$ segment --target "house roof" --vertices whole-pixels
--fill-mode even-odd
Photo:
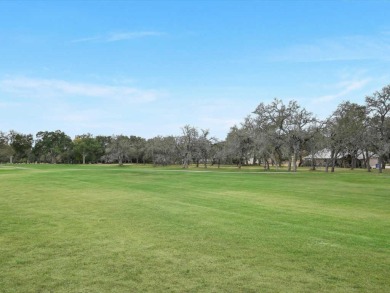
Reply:
[[[331,151],[328,149],[324,149],[319,151],[314,154],[314,159],[330,159],[331,157]],[[307,156],[303,158],[308,160],[312,159],[312,157],[311,155]],[[338,153],[337,158],[340,158],[343,157],[339,154]]]
[[[314,159],[331,159],[331,151],[328,149],[324,149],[319,151],[314,154]],[[363,153],[362,151],[359,151],[359,153],[357,157],[360,161],[361,160],[364,158]],[[338,159],[340,159],[346,156],[348,154],[344,153],[339,153],[337,156]],[[379,157],[375,154],[371,152],[369,152],[369,157],[372,158],[376,158]],[[312,156],[310,155],[303,158],[306,160],[308,160],[312,159]]]

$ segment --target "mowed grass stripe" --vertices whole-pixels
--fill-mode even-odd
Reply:
[[[147,168],[98,166],[73,169],[67,166],[33,166],[31,170],[6,172],[6,181],[0,169],[1,207],[1,269],[0,288],[5,292],[27,292],[48,291],[62,292],[185,291],[203,292],[238,291],[308,291],[369,291],[386,292],[389,287],[389,201],[386,195],[389,188],[388,177],[362,173],[323,174],[303,172],[296,174],[242,174],[214,172],[202,173],[151,171]]]

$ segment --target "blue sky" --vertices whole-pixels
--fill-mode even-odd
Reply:
[[[72,137],[77,134],[111,135],[115,134],[136,135],[148,138],[158,135],[179,135],[181,127],[187,124],[209,130],[213,136],[224,139],[231,126],[239,123],[262,102],[269,103],[275,96],[287,102],[292,98],[320,118],[328,117],[344,99],[363,104],[366,96],[390,83],[390,1],[201,1],[69,1],[15,1],[0,0],[0,131],[14,130],[33,134],[42,130],[62,130]]]

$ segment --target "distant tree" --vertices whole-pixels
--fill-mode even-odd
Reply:
[[[145,156],[151,160],[154,166],[160,165],[165,166],[176,163],[180,157],[177,153],[176,146],[176,138],[172,136],[168,136],[164,137],[162,136],[158,136],[151,139],[147,140],[146,145],[146,149]]]
[[[372,157],[377,155],[376,142],[375,142],[377,138],[377,130],[371,119],[368,115],[366,115],[366,119],[364,123],[364,130],[362,134],[363,138],[362,142],[361,142],[363,153],[365,167],[369,173],[371,170],[370,160]]]
[[[366,96],[366,105],[369,112],[369,123],[376,134],[373,141],[374,147],[379,157],[379,171],[381,174],[384,165],[386,155],[390,154],[390,131],[389,127],[390,103],[390,85],[384,87],[381,91],[377,91],[371,96]]]
[[[351,169],[356,168],[357,159],[360,153],[361,155],[365,147],[366,131],[366,107],[354,103],[344,102],[339,104],[337,108],[327,120],[325,130],[324,128],[326,146],[330,151],[330,156],[331,172],[334,172],[336,163],[336,159],[340,156],[348,159],[348,161],[344,160],[344,164],[347,164]],[[329,165],[327,164],[326,172],[328,169]]]
[[[129,158],[129,154],[131,150],[132,146],[129,137],[122,135],[118,135],[112,137],[111,141],[106,150],[111,159],[117,161],[120,166],[122,166],[124,161],[124,160]]]
[[[355,103],[347,102],[342,102],[338,107],[334,113],[335,121],[335,127],[336,135],[338,138],[338,147],[342,153],[347,155],[350,159],[349,166],[350,164],[351,169],[356,168],[357,157],[362,150],[364,146],[363,144],[364,140],[365,129],[366,113],[366,106],[361,106]]]
[[[269,163],[271,161],[280,163],[282,155],[282,136],[277,133],[276,129],[276,125],[267,119],[266,120],[264,116],[260,116],[264,113],[262,111],[261,114],[255,113],[256,115],[253,117],[246,117],[244,125],[249,130],[253,141],[254,160],[258,159],[259,163],[263,162],[264,169],[268,170],[270,167]],[[261,104],[262,106],[265,104]]]
[[[247,129],[243,128],[238,128],[237,126],[233,126],[227,136],[226,141],[226,145],[228,153],[237,163],[238,168],[242,169],[241,168],[244,163],[246,163],[250,156],[253,145],[253,141]]]
[[[10,162],[12,165],[13,161],[13,157],[15,153],[14,149],[9,145],[9,135],[5,133],[0,131],[0,162]]]
[[[130,140],[132,147],[132,158],[134,158],[136,163],[138,164],[141,158],[142,160],[146,150],[146,141],[144,138],[132,135],[131,137],[130,135]]]
[[[241,124],[241,128],[245,129],[246,132],[250,138],[251,142],[251,147],[249,148],[250,154],[248,154],[248,157],[252,159],[253,161],[254,166],[259,161],[260,163],[259,150],[259,146],[257,142],[258,142],[259,134],[257,131],[257,126],[254,119],[250,116],[247,116]]]
[[[195,156],[196,149],[196,145],[199,135],[198,129],[189,125],[185,125],[182,129],[182,135],[177,137],[176,138],[176,148],[178,152],[182,159],[182,164],[183,168],[188,168],[192,160],[192,157]]]
[[[289,115],[289,112],[286,105],[279,99],[275,99],[269,104],[260,103],[254,111],[257,130],[257,134],[256,143],[262,145],[263,157],[268,151],[271,156],[271,160],[275,162],[279,166],[284,158],[288,158],[289,164],[289,171],[291,168],[291,151],[292,149],[289,143],[288,137],[286,134],[285,125]],[[268,149],[269,145],[267,147],[268,142],[271,146],[271,149]]]
[[[99,146],[97,150],[96,151],[96,157],[98,161],[106,163],[109,162],[110,158],[109,160],[108,148],[111,143],[112,139],[112,136],[96,136],[96,141]]]
[[[212,164],[217,164],[218,168],[220,168],[220,166],[227,156],[226,151],[227,153],[225,141],[219,141],[215,140],[215,141],[211,146],[211,152]]]
[[[256,142],[258,147],[262,146],[264,147],[259,148],[265,151],[264,145],[264,141],[268,140],[272,141],[274,157],[280,161],[282,157],[287,157],[289,163],[288,166],[288,170],[291,171],[291,164],[293,167],[293,172],[297,171],[297,159],[301,156],[302,147],[307,139],[307,130],[311,123],[314,123],[316,120],[310,112],[303,108],[295,101],[290,101],[288,105],[286,105],[279,99],[275,99],[269,104],[260,103],[253,113],[256,114],[255,119],[257,126],[257,137]]]
[[[290,101],[288,108],[288,114],[285,125],[284,124],[283,129],[286,135],[292,150],[293,172],[297,172],[297,160],[301,153],[303,145],[304,145],[307,139],[309,139],[308,129],[312,123],[313,123],[317,120],[313,116],[313,114],[300,106],[296,101]]]
[[[330,158],[328,162],[328,159],[326,163],[326,167],[325,171],[328,172],[329,166],[330,164],[331,168],[331,172],[335,172],[336,160],[339,154],[342,150],[343,139],[338,130],[338,122],[337,115],[335,112],[329,117],[328,117],[325,123],[324,134],[325,141],[326,145],[330,151]]]
[[[14,152],[15,161],[20,162],[28,162],[32,151],[33,139],[33,135],[31,134],[22,134],[17,132],[13,130],[11,130],[9,134],[9,145],[13,148]]]
[[[190,148],[191,157],[192,161],[196,164],[196,167],[199,167],[200,162],[202,161],[204,165],[205,168],[207,168],[207,163],[209,162],[211,154],[211,146],[214,139],[215,138],[209,137],[210,132],[207,130],[201,129],[200,132],[196,129],[195,130],[194,135],[192,139],[192,144]],[[178,145],[178,149],[182,150],[183,146]],[[180,137],[178,141],[182,141]]]
[[[80,158],[81,157],[83,165],[84,164],[86,163],[87,156],[88,157],[90,162],[92,161],[96,161],[99,157],[100,145],[98,141],[94,138],[92,134],[88,133],[89,134],[76,135],[76,136],[73,142],[74,152],[76,158]]]
[[[315,154],[322,150],[326,147],[325,141],[325,137],[324,132],[325,126],[324,122],[320,121],[311,124],[307,130],[307,138],[305,141],[304,147],[308,153],[311,157],[311,169],[312,171],[316,170],[316,161]]]
[[[41,161],[53,163],[53,164],[66,161],[70,162],[72,149],[72,141],[70,137],[60,130],[54,131],[41,131],[36,134],[36,141],[33,150],[37,158]]]

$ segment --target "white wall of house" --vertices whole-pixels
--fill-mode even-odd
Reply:
[[[374,158],[370,158],[369,162],[371,167],[374,168],[376,167],[376,164],[378,164],[378,158],[376,157],[372,157]]]

